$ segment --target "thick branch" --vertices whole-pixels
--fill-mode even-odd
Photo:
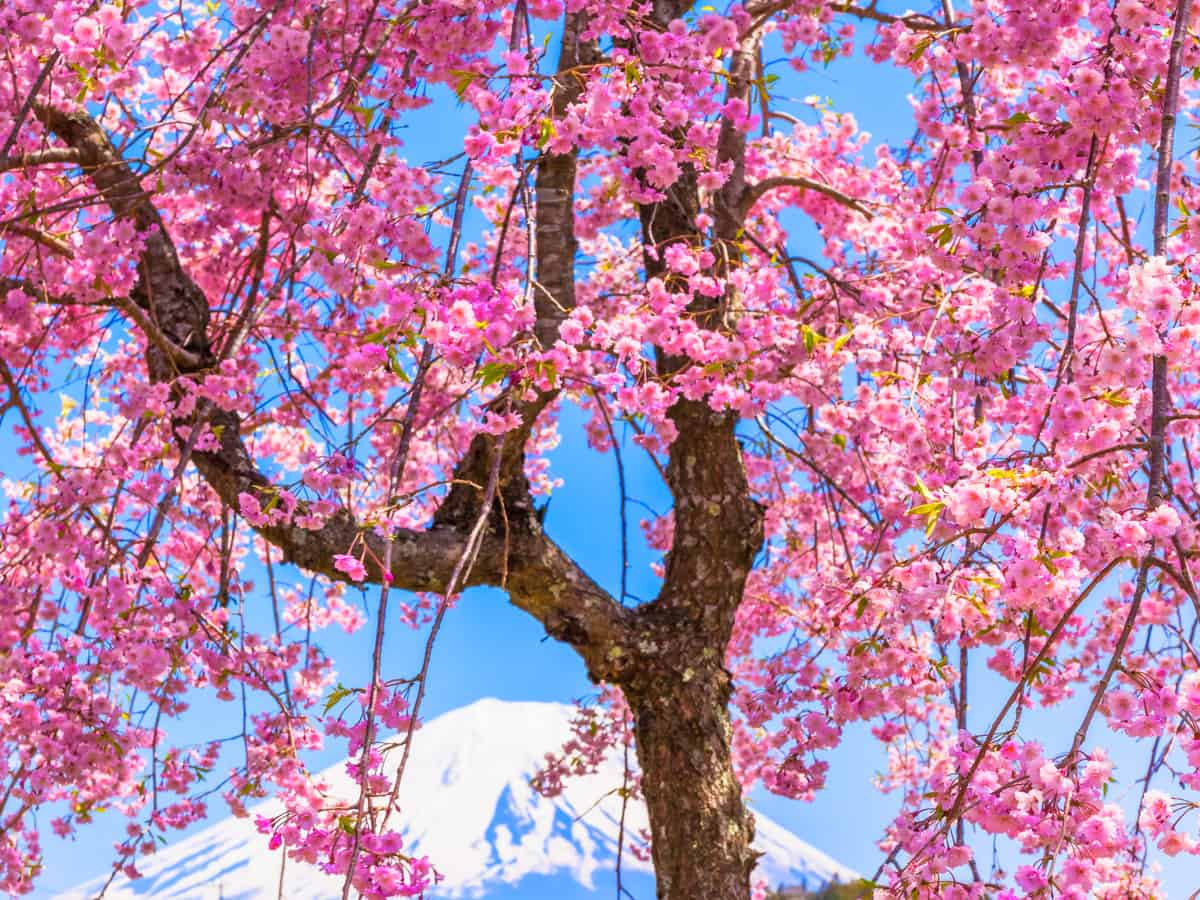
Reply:
[[[47,150],[0,157],[0,172],[53,164],[71,164],[76,165],[80,163],[80,154],[74,148],[53,148]]]
[[[79,162],[117,218],[133,222],[147,236],[139,265],[139,276],[129,298],[149,315],[157,329],[171,345],[192,354],[203,365],[211,361],[208,336],[209,306],[204,294],[184,271],[160,217],[147,192],[142,189],[139,178],[117,151],[96,121],[84,110],[67,113],[47,105],[34,104],[34,112],[43,125],[53,131],[79,155]],[[177,361],[153,345],[147,355],[151,379],[164,382],[179,373]]]
[[[918,13],[907,13],[899,16],[881,12],[875,8],[875,2],[866,7],[848,3],[839,3],[832,6],[835,11],[845,13],[854,17],[877,22],[881,24],[894,24],[899,23],[910,29],[917,31],[944,32],[951,30],[951,27],[927,15]]]
[[[0,236],[10,233],[26,239],[40,245],[56,255],[69,260],[74,260],[74,252],[70,246],[60,239],[44,232],[37,228],[23,225],[15,222],[10,222],[0,228]]]
[[[553,346],[562,322],[575,305],[574,260],[577,248],[575,233],[574,203],[577,163],[577,150],[564,153],[545,152],[538,164],[536,180],[536,285],[534,298],[536,313],[535,333],[542,347],[548,349]],[[582,41],[580,35],[586,26],[586,14],[578,12],[566,15],[552,100],[552,118],[559,121],[581,95],[587,67],[598,61],[599,52],[595,41]]]
[[[742,127],[726,115],[722,120],[717,143],[718,165],[729,165],[729,175],[715,199],[714,216],[717,234],[725,243],[724,256],[728,253],[730,262],[741,258],[737,246],[737,237],[741,231],[746,211],[742,202],[747,190],[746,181],[746,134]],[[727,76],[726,102],[737,100],[749,109],[754,78],[756,77],[762,39],[759,27],[753,27],[739,42],[730,60]],[[761,24],[773,9],[767,8],[759,17]]]
[[[732,767],[728,705],[733,685],[723,662],[749,573],[763,540],[762,511],[752,498],[735,432],[739,416],[733,411],[715,411],[704,401],[679,398],[667,413],[678,432],[669,450],[666,480],[674,501],[674,535],[662,587],[655,601],[638,609],[637,664],[620,683],[635,715],[635,732],[653,838],[652,847],[660,899],[747,897],[756,855],[750,846],[755,831]],[[688,164],[663,201],[640,208],[646,276],[662,278],[672,290],[684,287],[664,267],[664,247],[677,241],[698,249],[706,243],[696,224],[701,201],[695,167]],[[745,132],[727,116],[718,134],[718,164],[729,166],[729,178],[713,200],[717,258],[712,274],[724,278],[742,259],[737,239],[746,215],[739,202],[745,190]],[[740,42],[729,63],[726,98],[748,104],[761,38],[759,31],[774,4],[768,4]],[[737,300],[731,288],[722,298],[692,297],[687,312],[699,327],[716,330],[725,326]],[[670,377],[692,364],[690,359],[658,352],[659,376]],[[684,4],[658,0],[653,6],[656,23],[666,28]],[[696,865],[696,847],[705,848],[704,865]]]
[[[20,291],[38,302],[59,306],[71,306],[75,305],[88,306],[98,304],[83,304],[68,296],[51,295],[45,292],[44,288],[22,279],[4,276],[0,280],[0,298],[6,295],[11,291]]]
[[[875,217],[857,200],[841,192],[829,185],[801,176],[780,175],[766,178],[748,187],[742,197],[740,204],[743,214],[749,211],[757,201],[769,191],[782,188],[800,188],[818,193],[870,219]]]
[[[754,558],[762,542],[762,511],[753,500],[735,434],[738,416],[732,411],[715,411],[703,400],[678,399],[668,414],[678,433],[670,449],[665,478],[674,500],[675,525],[672,552],[668,556],[663,588],[643,618],[650,631],[661,618],[673,629],[683,625],[722,657]],[[701,203],[695,168],[688,164],[663,201],[640,208],[645,249],[644,259],[647,276],[664,278],[672,288],[683,288],[665,268],[663,248],[678,241],[697,248],[705,243],[695,224]],[[745,135],[735,123],[725,118],[718,139],[719,162],[730,164],[731,178],[715,201],[716,234],[721,243],[713,274],[724,278],[740,261],[736,239],[745,217],[739,201],[744,192]],[[726,99],[748,101],[760,37],[755,31],[744,35],[730,61]],[[687,312],[700,327],[722,329],[731,299],[694,296]],[[671,377],[691,365],[690,359],[659,353],[659,375]]]

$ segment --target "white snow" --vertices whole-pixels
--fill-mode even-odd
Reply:
[[[614,790],[622,785],[623,763],[614,753],[597,774],[567,780],[564,792],[556,798],[542,797],[529,784],[547,752],[558,751],[568,734],[574,707],[560,704],[485,699],[439,716],[417,732],[401,792],[402,813],[397,823],[405,834],[405,852],[427,855],[445,878],[433,895],[440,898],[485,897],[490,886],[514,885],[530,874],[565,877],[584,889],[610,885],[616,854],[622,802]],[[166,900],[224,900],[278,897],[281,865],[284,879],[282,896],[294,900],[322,900],[341,896],[341,880],[267,849],[267,838],[254,830],[254,816],[274,812],[269,803],[252,810],[250,819],[225,819],[137,863],[145,877],[134,882],[118,877],[104,896],[113,900],[150,897]],[[819,885],[834,879],[852,880],[858,875],[760,814],[755,847],[764,852],[758,871],[771,884]],[[355,790],[343,764],[337,764],[322,774],[338,794],[352,797]],[[648,826],[644,804],[630,801],[626,814],[626,835]],[[82,900],[96,896],[106,874],[64,894],[58,900]],[[650,866],[627,852],[622,861],[626,871],[651,872]]]

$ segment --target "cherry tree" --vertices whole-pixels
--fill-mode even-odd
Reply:
[[[1200,242],[1200,189],[1192,160],[1177,157],[1176,128],[1197,109],[1200,56],[1190,0],[943,1],[917,13],[828,0],[759,0],[697,9],[684,0],[8,0],[0,9],[0,369],[10,447],[0,545],[0,889],[28,892],[39,874],[41,810],[67,836],[107,805],[130,819],[116,864],[135,875],[138,855],[208,813],[212,769],[231,808],[274,795],[284,812],[261,822],[264,843],[344,877],[344,896],[419,895],[434,882],[437,861],[412,856],[393,827],[438,628],[458,593],[491,584],[579,655],[606,702],[583,716],[573,752],[548,764],[543,790],[631,739],[650,820],[649,849],[664,900],[750,898],[755,856],[744,792],[756,783],[788,797],[812,798],[847,725],[866,722],[889,756],[879,787],[898,796],[900,811],[880,840],[879,889],[910,897],[1158,897],[1150,858],[1199,852],[1200,742],[1195,437],[1200,311],[1191,276]],[[633,599],[621,573],[586,572],[546,528],[538,505],[557,485],[546,454],[562,439],[609,453],[625,511],[625,465],[653,467],[673,505],[642,523],[642,541],[660,554],[655,598]],[[854,65],[911,84],[911,140],[874,146],[849,111],[800,100],[813,68]],[[199,691],[244,704],[240,759],[171,738],[171,725]],[[405,129],[435,104],[468,121],[446,160],[409,159]],[[305,767],[305,752],[332,738],[350,743],[358,797],[333,798]],[[366,684],[341,686],[319,629],[363,627]],[[429,630],[425,660],[385,660],[386,636],[409,621]],[[1058,737],[1028,726],[1035,707],[1072,720]],[[1114,768],[1114,741],[1134,741],[1145,766]],[[975,853],[994,838],[1013,851],[1004,869]],[[346,594],[371,585],[367,622]],[[583,430],[559,422],[567,405],[584,411]]]

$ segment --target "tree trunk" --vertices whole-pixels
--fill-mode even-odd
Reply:
[[[723,663],[748,574],[763,538],[762,510],[752,501],[735,435],[736,417],[687,400],[678,402],[670,413],[680,433],[671,448],[666,476],[675,498],[675,532],[662,589],[656,601],[635,610],[633,661],[619,681],[635,717],[634,730],[651,827],[653,856],[660,900],[748,900],[756,854],[750,847],[755,828],[732,767],[729,704],[733,685]]]
[[[727,705],[731,688],[728,674],[717,665],[688,667],[686,657],[679,657],[679,671],[665,672],[646,695],[626,691],[635,716],[635,737],[652,832],[652,851],[659,900],[746,900],[750,895],[750,880],[757,854],[749,847],[754,835],[754,821],[743,803],[741,787],[734,776],[730,752],[731,727]]]

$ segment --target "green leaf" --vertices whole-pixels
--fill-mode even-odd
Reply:
[[[402,262],[390,260],[386,258],[379,259],[370,261],[368,264],[377,270],[386,271],[398,268],[402,266]]]
[[[384,344],[395,330],[395,326],[387,326],[370,333],[362,339],[365,343],[374,344]]]
[[[932,42],[934,36],[930,35],[918,41],[910,55],[907,62],[912,63],[918,61],[925,54]]]
[[[1049,633],[1041,624],[1038,620],[1036,615],[1030,612],[1027,618],[1027,622],[1030,634],[1036,637],[1049,637]],[[1049,660],[1044,658],[1043,663]]]
[[[1124,388],[1118,388],[1104,392],[1099,398],[1107,404],[1114,407],[1123,407],[1131,405],[1133,401],[1124,395]]]
[[[397,350],[395,346],[389,346],[387,349],[388,367],[389,371],[405,383],[411,383],[411,378],[404,369]]]
[[[953,232],[949,223],[942,223],[925,228],[926,233],[930,234],[938,245],[943,247],[950,243],[953,239]]]
[[[914,488],[920,495],[928,501],[934,501],[935,497],[920,477],[918,475]]]
[[[357,112],[362,119],[366,128],[370,131],[378,108],[369,107],[363,104],[357,104],[350,107],[355,112]]]
[[[451,74],[455,76],[454,87],[455,94],[460,102],[465,99],[465,93],[473,82],[481,77],[479,73],[467,70],[452,70]]]
[[[356,692],[354,688],[349,688],[339,683],[330,694],[325,703],[323,712],[327,714],[331,711],[333,707],[346,698]]]
[[[870,652],[878,650],[878,645],[874,639],[859,641],[850,651],[850,656],[854,657],[861,656]]]
[[[807,352],[811,354],[818,345],[827,341],[827,338],[807,325],[802,325],[801,332],[804,345]]]
[[[937,513],[932,513],[927,516],[926,521],[926,525],[924,533],[926,540],[930,538],[936,528],[940,515],[940,511]]]
[[[487,387],[497,383],[504,379],[508,374],[512,372],[514,367],[510,364],[493,361],[485,364],[479,369],[480,379],[480,383],[482,387]]]
[[[945,508],[944,500],[932,500],[926,503],[915,506],[908,510],[908,514],[924,516],[926,521],[924,534],[927,539],[931,536],[936,527],[942,512]]]

